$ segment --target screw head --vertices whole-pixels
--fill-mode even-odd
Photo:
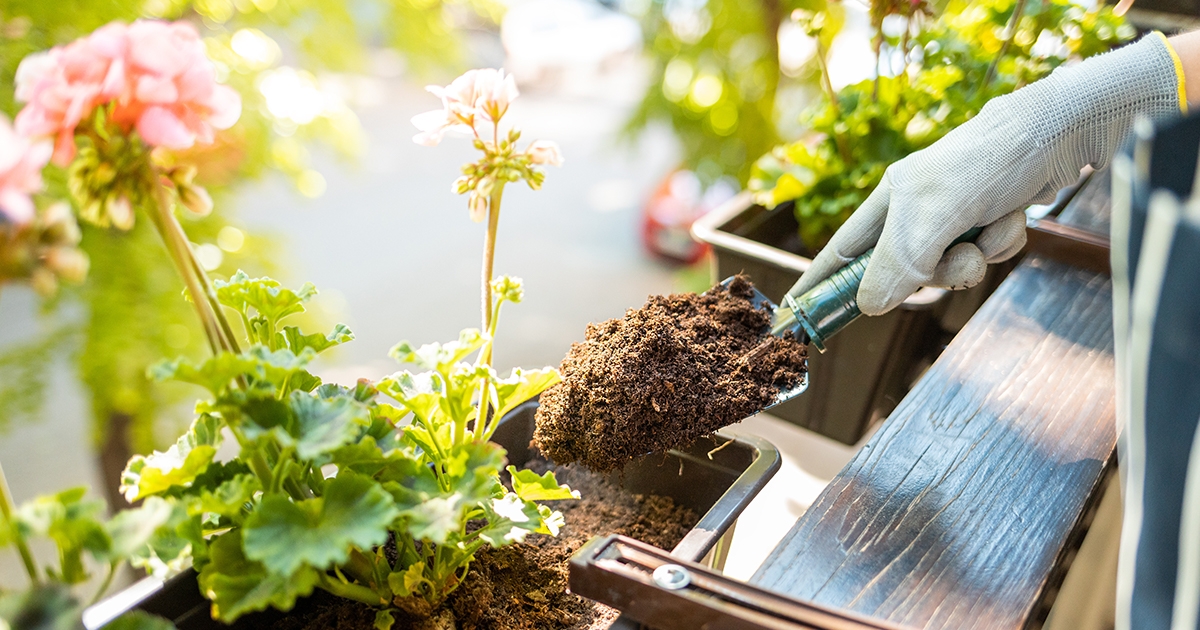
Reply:
[[[653,582],[664,589],[673,590],[678,590],[684,588],[690,584],[691,580],[690,572],[685,568],[676,564],[665,564],[655,569],[652,575]]]

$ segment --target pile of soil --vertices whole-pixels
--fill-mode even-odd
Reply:
[[[478,553],[465,582],[451,595],[446,607],[455,615],[457,630],[588,630],[607,627],[618,615],[618,611],[567,592],[568,557],[594,536],[609,533],[622,534],[670,550],[700,520],[695,513],[662,496],[629,494],[602,476],[582,468],[556,466],[543,459],[535,459],[524,466],[540,473],[553,469],[559,481],[581,492],[582,500],[549,501],[545,504],[564,513],[566,523],[557,537],[530,534],[524,542],[497,549],[485,548]],[[270,624],[274,630],[374,630],[375,610],[318,590],[282,620]],[[393,630],[421,630],[428,627],[398,615]]]
[[[586,341],[574,344],[560,365],[563,381],[541,394],[534,440],[541,451],[557,463],[579,462],[594,470],[610,472],[638,456],[680,447],[764,409],[780,391],[797,386],[805,377],[806,346],[794,340],[767,335],[772,313],[752,304],[753,286],[741,275],[726,286],[716,287],[703,294],[690,293],[651,297],[643,307],[627,311],[625,317],[587,326]],[[742,358],[753,351],[752,360]]]

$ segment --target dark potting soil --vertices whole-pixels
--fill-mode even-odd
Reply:
[[[772,313],[752,305],[752,285],[741,275],[726,287],[716,287],[703,294],[690,293],[651,297],[643,307],[626,311],[625,317],[587,326],[585,342],[574,344],[560,365],[563,381],[541,394],[534,441],[542,452],[558,463],[579,462],[597,471],[610,471],[643,454],[681,447],[765,408],[780,391],[798,385],[804,377],[805,345],[765,334]],[[753,359],[741,359],[753,350]]]
[[[525,466],[540,473],[553,469],[559,481],[581,492],[582,500],[544,502],[563,513],[567,522],[557,537],[533,534],[520,543],[497,549],[484,549],[476,556],[467,579],[449,598],[447,608],[453,612],[457,630],[587,630],[607,627],[619,614],[615,610],[567,592],[568,558],[594,535],[620,533],[669,550],[699,521],[697,514],[662,496],[629,494],[600,475],[579,467],[557,466],[538,458]],[[318,590],[283,620],[270,625],[273,630],[374,630],[375,611],[352,601],[340,599]],[[430,626],[397,615],[394,630],[424,630]]]

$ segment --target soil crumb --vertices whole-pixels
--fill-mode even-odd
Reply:
[[[558,463],[579,462],[596,471],[612,471],[643,454],[681,447],[765,408],[781,390],[796,386],[804,379],[805,345],[765,334],[772,314],[753,305],[753,288],[744,276],[736,276],[728,286],[717,286],[703,294],[686,293],[651,297],[643,307],[626,311],[625,317],[587,326],[585,342],[575,343],[560,365],[563,381],[541,394],[534,441],[542,452]],[[753,351],[753,359],[743,361],[742,357]]]
[[[674,547],[700,518],[693,512],[662,496],[629,494],[604,476],[579,467],[556,466],[543,459],[535,459],[524,466],[540,474],[553,469],[559,481],[581,491],[582,500],[544,502],[563,513],[567,522],[557,537],[531,534],[521,543],[497,549],[485,548],[478,553],[466,580],[450,597],[446,606],[454,614],[456,630],[590,630],[608,627],[619,615],[618,611],[567,592],[568,558],[593,536],[610,533],[623,534],[668,550]],[[237,628],[261,627],[276,630],[374,630],[375,610],[319,591],[299,603],[290,615],[265,625],[237,624]],[[428,630],[430,625],[397,616],[392,630]]]

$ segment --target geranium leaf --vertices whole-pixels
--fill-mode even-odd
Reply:
[[[111,547],[111,541],[104,529],[101,519],[104,507],[102,502],[84,499],[86,488],[74,488],[57,494],[40,496],[23,504],[16,510],[15,517],[17,528],[26,539],[36,536],[44,536],[54,541],[59,551],[60,566],[57,579],[67,584],[76,584],[90,577],[82,560],[85,551],[97,556],[106,555]]]
[[[569,486],[559,484],[553,471],[548,471],[541,476],[530,470],[518,470],[511,465],[506,468],[511,476],[514,493],[524,501],[537,501],[575,499],[579,499],[580,495],[578,491],[571,490]]]
[[[392,611],[389,609],[385,609],[377,611],[374,623],[374,628],[377,630],[390,630],[393,626],[395,621]]]
[[[233,381],[240,376],[252,373],[256,365],[254,361],[242,355],[223,352],[198,364],[186,358],[181,357],[171,361],[162,361],[148,368],[148,376],[155,381],[173,380],[198,385],[206,389],[216,397],[228,388]]]
[[[524,402],[532,398],[551,386],[561,381],[561,376],[555,368],[548,367],[544,368],[526,371],[515,367],[508,378],[495,381],[495,388],[498,404],[497,414],[502,416]]]
[[[289,405],[294,416],[294,426],[290,432],[299,457],[307,460],[332,451],[356,439],[360,430],[370,425],[370,414],[365,405],[349,398],[326,400],[298,390],[289,397]]]
[[[312,283],[306,283],[297,292],[281,286],[279,282],[267,277],[253,278],[239,270],[228,282],[214,281],[214,288],[217,294],[218,301],[247,315],[252,308],[261,316],[272,322],[277,322],[287,316],[305,311],[302,305],[318,293]]]
[[[289,575],[305,564],[321,570],[346,562],[351,546],[366,549],[383,543],[387,538],[387,528],[399,513],[390,495],[376,481],[349,471],[340,471],[337,477],[325,485],[323,497],[295,502],[282,495],[268,495],[262,499],[257,510],[247,519],[244,528],[246,557],[262,562],[271,573]]]
[[[537,505],[531,502],[523,501],[514,493],[507,493],[505,496],[491,499],[483,504],[488,525],[476,532],[479,537],[493,547],[498,547],[517,542],[522,542],[528,534],[536,531],[541,527],[542,521]]]
[[[483,346],[487,339],[478,329],[466,329],[461,332],[458,340],[443,344],[431,343],[416,347],[406,341],[400,342],[389,351],[389,355],[401,363],[412,363],[424,369],[447,373],[455,365],[462,361],[469,355]]]
[[[269,572],[263,564],[246,558],[243,552],[242,530],[234,530],[213,539],[209,551],[209,561],[200,572],[198,580],[202,591],[212,602],[212,616],[229,624],[245,613],[263,610],[272,606],[281,610],[290,610],[298,597],[309,595],[320,578],[318,571],[310,567],[300,567],[294,572],[283,574]]]
[[[66,585],[52,583],[48,584],[36,584],[27,590],[0,594],[0,627],[10,627],[17,630],[85,630],[81,618],[83,607],[72,596]]]
[[[128,501],[133,502],[148,496],[163,493],[175,486],[188,486],[211,462],[221,442],[220,421],[212,415],[202,414],[193,423],[187,432],[165,452],[154,451],[150,456],[136,456],[130,460],[122,476],[120,489]]]
[[[175,630],[176,626],[169,620],[138,610],[133,610],[122,615],[104,626],[104,630]]]
[[[290,326],[284,327],[283,331],[278,333],[281,339],[292,352],[299,354],[306,348],[311,348],[315,353],[320,353],[330,348],[350,341],[355,338],[351,330],[343,324],[339,323],[327,336],[316,333],[306,335],[302,333],[298,327]]]
[[[104,555],[97,558],[104,562],[113,562],[133,555],[145,548],[159,529],[171,521],[177,506],[159,497],[150,496],[140,506],[120,511],[104,524],[104,528],[111,542],[111,546]],[[183,506],[178,506],[181,511]]]
[[[445,384],[440,374],[430,371],[414,375],[406,371],[402,371],[385,378],[376,384],[379,391],[393,398],[423,421],[429,423],[433,421],[434,415],[445,395]]]

